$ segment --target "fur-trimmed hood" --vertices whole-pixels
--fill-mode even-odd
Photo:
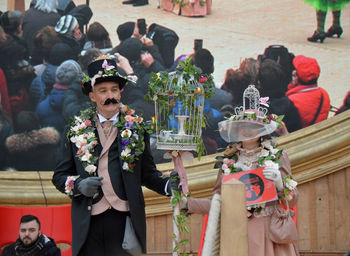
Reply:
[[[25,133],[14,134],[6,139],[6,147],[9,153],[15,153],[28,151],[34,149],[43,145],[51,144],[52,145],[58,144],[60,139],[60,135],[56,129],[51,127],[46,127],[41,129],[32,131]]]

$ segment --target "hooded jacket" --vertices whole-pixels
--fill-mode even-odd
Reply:
[[[56,66],[49,64],[45,69],[42,74],[38,76],[33,80],[29,90],[30,102],[30,109],[31,109],[35,110],[37,106],[45,97],[47,93],[47,90],[55,84],[57,66]]]
[[[65,86],[57,84],[56,83],[48,96],[42,101],[39,104],[36,109],[36,113],[40,121],[40,123],[43,127],[50,126],[56,128],[58,132],[62,133],[64,129],[65,123],[62,112],[64,96],[65,92],[69,89],[69,86]]]
[[[288,90],[286,94],[293,103],[298,110],[302,121],[302,129],[308,126],[322,121],[328,118],[330,107],[330,99],[328,93],[323,89],[317,86],[317,84],[312,85],[308,85],[294,84],[290,83],[288,87]],[[319,114],[317,115],[318,108],[320,108]],[[323,100],[321,100],[323,94]]]

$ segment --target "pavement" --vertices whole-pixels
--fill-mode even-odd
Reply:
[[[90,22],[98,21],[106,27],[110,34],[111,39],[114,45],[119,43],[116,32],[117,25],[127,21],[135,21],[139,18],[145,18],[148,24],[157,23],[175,30],[180,38],[176,51],[176,56],[193,51],[193,39],[203,39],[203,47],[211,51],[215,59],[214,80],[220,84],[224,79],[225,72],[229,68],[237,68],[244,58],[252,57],[256,58],[258,54],[262,53],[267,46],[273,44],[283,44],[296,55],[301,54],[318,59],[321,69],[321,73],[318,84],[329,92],[332,106],[340,106],[346,92],[350,90],[350,3],[342,13],[342,25],[344,32],[340,39],[326,39],[324,43],[311,43],[306,41],[307,36],[311,36],[316,27],[315,10],[300,0],[213,0],[212,13],[204,17],[183,17],[156,7],[159,0],[151,0],[148,6],[136,7],[121,4],[122,0],[90,0],[90,5],[94,14]],[[6,10],[6,0],[0,0],[0,10]],[[326,29],[331,25],[332,17],[330,12],[326,22]],[[85,4],[85,0],[74,0],[76,5]],[[26,8],[31,1],[26,0]]]

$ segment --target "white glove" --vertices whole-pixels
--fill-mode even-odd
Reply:
[[[274,181],[274,183],[278,191],[283,191],[283,183],[280,171],[277,169],[270,167],[265,167],[265,169],[263,171],[263,175],[264,175],[266,179],[270,179],[270,180]]]

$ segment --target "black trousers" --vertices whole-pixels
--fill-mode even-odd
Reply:
[[[82,248],[79,253],[79,256],[131,256],[122,249],[122,244],[124,236],[125,225],[126,221],[126,216],[130,213],[126,212],[121,212],[116,210],[112,208],[106,211],[99,215],[91,216],[90,226],[87,238]]]

